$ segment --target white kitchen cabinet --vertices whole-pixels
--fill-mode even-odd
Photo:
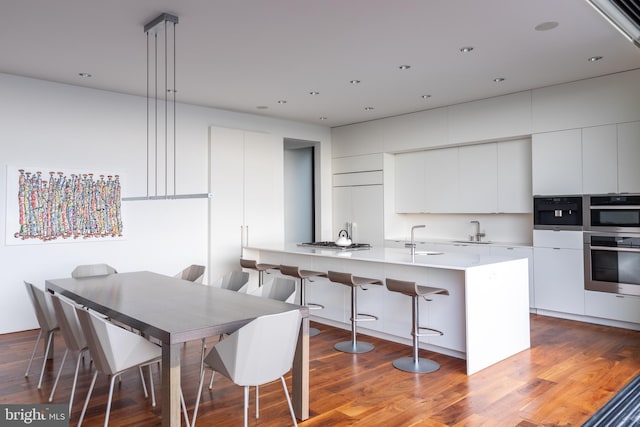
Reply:
[[[356,243],[368,243],[375,247],[384,247],[383,190],[383,185],[364,185],[360,186],[333,187],[333,219],[334,237],[337,238],[338,232],[342,229],[348,229],[351,233],[352,240]]]
[[[395,212],[400,213],[527,213],[532,211],[531,174],[531,144],[529,140],[515,140],[495,143],[489,143],[418,152],[395,154]]]
[[[534,248],[534,269],[535,305],[537,309],[554,311],[564,313],[583,315],[585,310],[583,253],[582,232],[578,231],[568,231],[534,230],[533,236]]]
[[[640,193],[640,167],[637,165],[640,158],[640,122],[631,122],[627,123],[618,124],[617,128],[618,134],[618,192]]]
[[[517,140],[500,142],[497,145],[497,158],[498,204],[497,211],[500,213],[532,213],[532,189],[531,166],[531,141],[528,139]]]
[[[561,195],[582,194],[581,129],[572,129],[561,131],[537,134],[532,136],[532,186],[534,195]]]
[[[472,213],[488,213],[496,212],[498,208],[498,184],[497,143],[489,143],[460,147],[458,152],[459,174],[459,212]]]
[[[426,197],[425,158],[426,154],[425,150],[420,152],[403,153],[395,155],[395,211],[398,213],[423,213],[426,205]]]
[[[618,190],[618,159],[617,136],[617,129],[616,125],[606,125],[604,126],[591,127],[582,129],[582,148],[583,192],[586,194],[595,194],[616,193]]]
[[[585,314],[590,316],[627,322],[640,323],[640,297],[634,296],[592,291],[585,291]]]
[[[210,229],[210,277],[215,280],[230,271],[238,269],[242,245],[265,246],[284,242],[283,148],[281,140],[269,134],[217,127],[210,127],[210,189],[214,196],[211,200]]]
[[[450,148],[426,151],[425,156],[424,170],[425,176],[425,194],[426,198],[424,208],[422,212],[433,213],[451,213],[460,212],[459,181],[459,150],[456,146],[455,148]]]

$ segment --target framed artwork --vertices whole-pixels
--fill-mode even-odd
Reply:
[[[120,175],[77,171],[49,171],[44,174],[40,168],[17,168],[8,166],[7,171],[7,223],[6,236],[7,244],[21,244],[68,240],[68,241],[92,239],[119,238],[123,237],[122,206],[122,192]]]

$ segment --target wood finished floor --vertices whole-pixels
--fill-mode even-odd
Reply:
[[[333,351],[333,343],[349,338],[350,332],[315,323],[322,333],[311,339],[310,379],[311,383],[311,418],[300,425],[305,427],[328,426],[517,426],[580,426],[640,371],[640,332],[531,315],[532,348],[471,376],[465,375],[465,361],[421,350],[421,355],[441,363],[441,369],[434,373],[418,375],[401,372],[390,366],[393,359],[410,354],[410,347],[364,336],[360,338],[377,345],[373,352],[357,355]],[[0,336],[0,403],[46,403],[65,347],[61,335],[56,341],[54,362],[48,364],[42,390],[36,388],[42,358],[36,359],[29,378],[23,374],[38,331],[28,331]],[[135,371],[124,375],[121,385],[116,388],[110,421],[111,426],[154,426],[160,424],[160,404],[154,408],[143,396],[139,378]],[[205,390],[199,412],[197,426],[242,426],[242,389],[217,374],[212,391]],[[249,426],[281,426],[292,425],[279,381],[260,388],[260,418],[255,420],[253,391],[250,406]],[[192,342],[184,348],[182,385],[191,417],[196,391],[199,342]],[[108,387],[106,377],[99,376],[84,425],[91,426],[103,425]],[[67,403],[69,396],[75,362],[67,360],[53,403]],[[71,423],[76,425],[90,380],[88,362],[81,370]],[[155,377],[157,393],[159,376],[156,372]]]

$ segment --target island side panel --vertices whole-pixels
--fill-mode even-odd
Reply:
[[[466,272],[466,316],[467,374],[470,375],[530,347],[530,329],[528,279],[528,259],[519,259],[511,261],[468,268]]]

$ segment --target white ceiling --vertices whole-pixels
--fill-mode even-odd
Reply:
[[[177,100],[181,102],[289,119],[333,127],[639,68],[640,50],[616,31],[583,0],[167,0],[0,0],[0,72],[136,95],[146,95],[146,37],[142,26],[163,12],[177,15]],[[560,26],[550,31],[534,31],[535,25],[556,20]],[[474,51],[464,54],[458,50],[464,46],[474,46]],[[603,56],[601,61],[588,62],[589,56]],[[89,79],[78,77],[80,71],[93,74]],[[397,68],[405,63],[412,66],[407,71]],[[504,83],[494,83],[495,77],[505,77]],[[349,84],[351,79],[361,80],[360,85]]]

